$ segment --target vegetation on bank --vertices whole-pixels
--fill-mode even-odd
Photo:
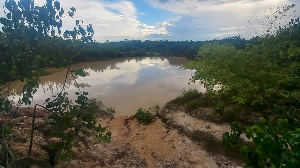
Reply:
[[[148,125],[153,122],[154,118],[154,115],[149,112],[148,110],[143,110],[141,107],[140,109],[136,110],[138,111],[132,116],[138,120],[140,124],[147,125]]]
[[[227,120],[232,122],[232,132],[223,134],[223,144],[230,147],[239,146],[246,160],[246,166],[255,167],[300,167],[300,161],[300,92],[300,27],[299,18],[291,20],[285,27],[279,27],[274,34],[268,33],[260,37],[256,37],[248,41],[242,48],[238,48],[229,44],[221,44],[217,42],[207,43],[201,46],[198,55],[203,59],[200,61],[196,61],[191,64],[190,68],[196,69],[193,80],[200,80],[205,86],[209,95],[213,97],[213,102],[215,113],[223,117],[227,116]],[[243,133],[254,142],[249,145],[242,145],[240,135]],[[282,7],[282,15],[290,9],[294,7],[294,5]],[[216,85],[220,86],[220,90],[213,89]],[[248,120],[256,116],[252,122]],[[242,119],[247,117],[247,121]],[[187,96],[193,93],[191,91]]]

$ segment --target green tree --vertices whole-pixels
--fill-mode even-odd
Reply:
[[[67,75],[72,73],[70,69],[70,65],[76,56],[79,55],[80,50],[73,50],[83,44],[91,41],[94,34],[91,24],[84,30],[76,20],[76,25],[79,31],[75,31],[75,38],[81,37],[79,41],[75,39],[71,40],[65,40],[59,36],[61,35],[62,19],[64,11],[59,2],[55,0],[46,0],[46,5],[36,7],[33,0],[22,0],[18,1],[10,0],[5,0],[5,6],[6,18],[0,18],[2,26],[2,31],[0,31],[0,71],[1,75],[0,82],[0,112],[9,111],[12,105],[7,98],[8,94],[8,89],[12,80],[17,80],[26,81],[23,90],[23,96],[19,101],[20,104],[30,104],[39,82],[39,71],[43,68],[52,66],[59,67],[68,67]],[[88,135],[94,135],[96,139],[109,142],[110,140],[110,133],[100,125],[96,125],[95,110],[95,104],[87,98],[87,92],[77,93],[78,97],[76,104],[72,104],[69,100],[63,88],[54,100],[50,101],[50,98],[46,99],[45,105],[35,105],[32,123],[30,144],[27,157],[16,161],[12,155],[12,162],[10,166],[17,165],[28,165],[34,164],[41,165],[35,159],[30,158],[35,126],[35,111],[38,106],[46,109],[52,113],[49,116],[49,127],[52,131],[52,136],[62,140],[54,144],[50,144],[49,149],[57,155],[55,156],[64,159],[69,159],[72,154],[71,148],[79,136]],[[71,8],[68,13],[72,18],[76,8]],[[75,71],[76,75],[83,75],[82,70]],[[5,139],[7,133],[3,133],[1,138]],[[9,128],[4,125],[4,129]]]

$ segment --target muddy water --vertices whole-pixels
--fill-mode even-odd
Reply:
[[[146,109],[157,105],[162,106],[167,102],[181,94],[183,89],[197,89],[204,92],[203,86],[198,83],[194,84],[194,83],[189,84],[189,79],[194,71],[181,68],[182,65],[186,65],[189,61],[184,58],[177,57],[159,58],[145,58],[124,58],[107,61],[93,62],[86,62],[73,65],[71,69],[83,68],[89,75],[85,77],[76,77],[76,80],[69,75],[65,89],[71,99],[76,98],[74,93],[79,90],[88,92],[90,98],[95,98],[101,100],[107,107],[111,107],[115,109],[117,115],[132,115],[140,108],[144,108]],[[40,84],[38,90],[34,95],[32,104],[43,103],[45,99],[54,95],[61,91],[66,75],[67,69],[47,69],[53,74],[41,77],[40,78]],[[21,95],[16,94],[10,98],[17,101]],[[14,92],[17,93],[17,89],[19,84],[16,84]]]

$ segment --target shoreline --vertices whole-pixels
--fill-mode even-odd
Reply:
[[[96,142],[87,136],[80,140],[72,149],[75,155],[70,162],[66,163],[58,161],[55,167],[122,167],[229,167],[238,166],[242,167],[243,163],[228,155],[228,151],[224,151],[224,147],[220,146],[222,132],[231,130],[229,124],[218,124],[194,118],[179,110],[173,111],[165,108],[158,111],[154,122],[147,126],[138,123],[138,121],[130,116],[119,116],[111,118],[98,118],[99,123],[112,133],[112,142],[104,144]],[[31,120],[30,114],[32,109],[28,108],[23,108],[18,112],[19,116],[14,118],[8,115],[6,117],[11,118],[14,122],[19,124],[13,127],[13,135],[18,138],[16,142],[9,143],[12,149],[18,151],[18,156],[25,156],[27,151]],[[34,143],[32,156],[38,159],[47,160],[47,154],[42,148],[49,142],[44,135],[43,129],[39,127],[45,120],[48,117],[44,110],[38,110],[36,120],[37,128],[34,134]],[[1,114],[1,123],[5,120],[5,115]],[[199,138],[195,138],[196,134]]]

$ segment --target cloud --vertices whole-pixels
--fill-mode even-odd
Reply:
[[[181,16],[181,20],[173,25],[173,27],[170,27],[166,30],[173,36],[172,39],[186,39],[190,38],[193,40],[203,40],[228,37],[229,36],[240,35],[244,37],[249,38],[257,34],[263,34],[264,28],[258,23],[264,21],[267,13],[272,9],[276,9],[285,5],[289,5],[295,3],[297,4],[296,0],[170,0],[162,2],[159,0],[148,0],[146,1],[154,7],[164,9],[164,10],[176,13]],[[296,11],[295,15],[300,16],[300,11]],[[293,13],[293,10],[289,11]],[[291,19],[286,17],[285,19]]]
[[[117,41],[127,39],[154,40],[158,39],[179,40],[204,40],[237,35],[248,38],[264,33],[266,25],[268,24],[267,16],[272,16],[270,7],[275,10],[277,7],[281,7],[288,4],[296,4],[296,11],[293,15],[300,16],[299,4],[299,0],[108,0],[60,0],[61,4],[64,8],[66,12],[73,6],[77,9],[74,18],[64,17],[63,22],[63,30],[72,30],[75,25],[75,19],[84,21],[83,25],[92,24],[95,32],[95,37],[96,41],[103,42],[107,40],[112,41]],[[36,5],[43,5],[47,0],[35,0]],[[4,6],[4,0],[1,0],[0,6]],[[3,12],[0,12],[0,16],[5,16]],[[163,21],[160,14],[164,14]],[[286,21],[281,20],[283,25]],[[287,20],[292,18],[285,17]],[[145,4],[148,5],[145,9]]]
[[[174,24],[173,23],[178,21],[182,18],[180,16],[176,18],[172,18],[168,20],[161,23],[157,23],[156,25],[159,25],[157,26],[165,28],[169,26],[174,26]]]
[[[103,6],[107,9],[111,9],[115,11],[117,12],[115,13],[119,13],[125,17],[130,18],[136,18],[136,9],[134,5],[131,1],[121,1],[119,2],[103,2]]]
[[[106,41],[104,40],[116,41],[127,38],[130,39],[139,37],[140,33],[139,29],[141,22],[137,20],[137,14],[136,9],[133,3],[129,1],[108,2],[102,1],[97,1],[87,0],[83,1],[65,0],[61,2],[65,8],[69,8],[73,6],[77,9],[74,19],[68,18],[64,19],[63,23],[66,29],[70,29],[71,25],[74,25],[74,20],[77,19],[83,20],[85,24],[92,24],[95,32],[94,38],[98,41]]]
[[[126,39],[147,39],[151,36],[148,35],[158,34],[163,36],[169,34],[164,26],[159,25],[161,24],[148,25],[139,20],[137,16],[142,13],[137,11],[135,4],[131,1],[127,0],[110,1],[100,0],[61,0],[61,5],[64,9],[67,16],[67,12],[72,7],[76,7],[76,12],[74,18],[66,17],[63,18],[63,26],[62,31],[67,30],[72,30],[75,25],[75,20],[82,20],[83,22],[82,26],[92,24],[95,32],[94,38],[96,41],[103,42],[107,40],[112,41],[118,41]],[[40,6],[45,4],[46,0],[35,0],[35,4]],[[5,4],[1,0],[0,5]],[[1,16],[5,16],[1,11]]]
[[[0,17],[5,17],[4,10],[2,7],[4,7],[5,1],[3,0],[1,1],[0,2]]]
[[[159,2],[164,3],[170,1],[168,0],[159,0]]]
[[[271,7],[276,7],[287,4],[288,0],[168,0],[164,0],[163,2],[160,0],[147,0],[149,4],[150,4],[156,7],[171,11],[178,13],[190,15],[197,15],[201,13],[212,11],[225,11],[229,13],[235,13],[240,15],[247,14],[253,14],[262,9],[265,10]]]
[[[78,0],[65,0],[61,2],[62,6],[68,9],[74,6],[77,10],[73,19],[68,17],[63,20],[64,25],[62,26],[66,29],[71,29],[74,24],[76,19],[84,20],[84,24],[92,24],[95,32],[94,39],[95,37],[96,41],[102,42],[107,40],[112,41],[118,41],[126,39],[139,39],[143,40],[147,39],[151,39],[151,35],[167,36],[169,34],[166,28],[168,22],[174,21],[171,19],[165,22],[152,25],[148,25],[139,20],[137,16],[141,14],[137,9],[134,3],[130,1],[126,0],[117,1],[91,0],[86,0],[82,1]]]

